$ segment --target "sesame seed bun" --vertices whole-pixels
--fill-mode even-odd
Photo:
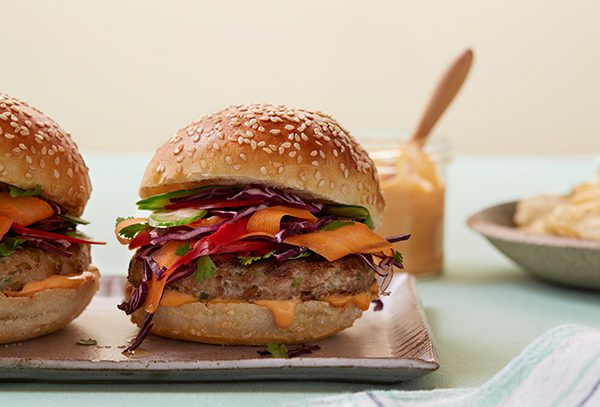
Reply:
[[[63,130],[50,118],[38,110],[19,100],[0,92],[0,182],[16,186],[23,189],[30,189],[39,184],[45,197],[63,206],[72,214],[76,216],[81,215],[91,193],[91,186],[86,165],[70,135]]]
[[[142,198],[160,193],[209,184],[226,185],[256,183],[292,191],[302,197],[321,201],[364,206],[370,211],[375,224],[380,220],[384,206],[375,165],[357,141],[330,116],[322,113],[265,104],[253,104],[228,107],[216,113],[204,116],[179,131],[156,151],[146,170],[141,183],[140,194]]]
[[[265,345],[271,342],[294,344],[323,339],[351,326],[363,313],[353,304],[349,304],[344,307],[335,307],[324,301],[305,301],[297,305],[294,321],[288,328],[282,328],[275,325],[271,311],[265,307],[245,302],[211,303],[198,302],[190,303],[176,307],[159,307],[154,316],[152,333],[164,337],[196,342],[231,345]],[[146,314],[142,309],[132,313],[132,321],[140,327]]]
[[[90,302],[99,285],[99,271],[93,266],[89,266],[88,270],[94,276],[77,287],[68,289],[62,288],[43,290],[30,297],[9,297],[0,293],[0,344],[21,341],[37,337],[58,331],[81,314]]]

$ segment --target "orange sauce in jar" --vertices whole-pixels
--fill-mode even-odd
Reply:
[[[436,161],[431,155],[415,145],[406,144],[399,149],[394,165],[383,168],[380,175],[380,181],[386,201],[386,207],[383,220],[378,231],[382,236],[390,236],[406,233],[412,234],[409,240],[396,244],[396,248],[403,254],[405,271],[418,275],[432,275],[441,272],[443,265],[443,249],[445,184],[440,175]]]

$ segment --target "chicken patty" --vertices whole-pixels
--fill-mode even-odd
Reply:
[[[20,249],[6,257],[0,257],[0,292],[9,291],[18,291],[22,289],[25,283],[32,281],[41,280],[55,274],[65,275],[80,273],[88,269],[91,260],[90,255],[90,247],[87,245],[82,245],[74,244],[69,250],[73,255],[67,258],[38,248],[26,248]]]
[[[359,257],[348,256],[331,263],[315,255],[305,258],[278,262],[273,259],[260,260],[247,266],[241,265],[236,255],[225,254],[210,256],[217,267],[215,276],[201,283],[192,275],[170,284],[168,288],[192,295],[202,299],[222,298],[227,299],[237,299],[246,301],[262,299],[273,300],[288,300],[295,297],[304,300],[320,299],[325,296],[334,294],[343,295],[352,295],[367,291],[375,281],[374,272]],[[143,274],[143,263],[134,257],[130,263],[129,281],[134,287],[138,286]]]

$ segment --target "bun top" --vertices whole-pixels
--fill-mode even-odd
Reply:
[[[16,186],[23,189],[33,188],[37,185],[41,186],[43,196],[63,206],[75,216],[80,216],[92,192],[87,168],[75,144],[68,133],[63,130],[51,119],[38,110],[19,100],[0,92],[0,182]]]
[[[376,224],[382,215],[384,205],[375,164],[357,141],[330,116],[323,113],[266,104],[234,105],[213,114],[206,115],[180,130],[156,151],[146,170],[141,183],[140,194],[142,198],[160,193],[209,184],[227,185],[236,184],[261,184],[292,191],[302,197],[315,200],[368,207]]]

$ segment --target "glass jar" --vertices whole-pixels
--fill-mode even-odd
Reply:
[[[380,181],[386,202],[384,216],[378,231],[383,237],[407,233],[412,234],[409,240],[395,244],[396,249],[403,254],[405,271],[420,276],[431,276],[439,273],[443,270],[444,221],[446,184],[445,179],[446,168],[450,158],[449,143],[444,137],[432,137],[423,150],[403,141],[403,137],[396,136],[366,136],[359,139],[377,165]]]

